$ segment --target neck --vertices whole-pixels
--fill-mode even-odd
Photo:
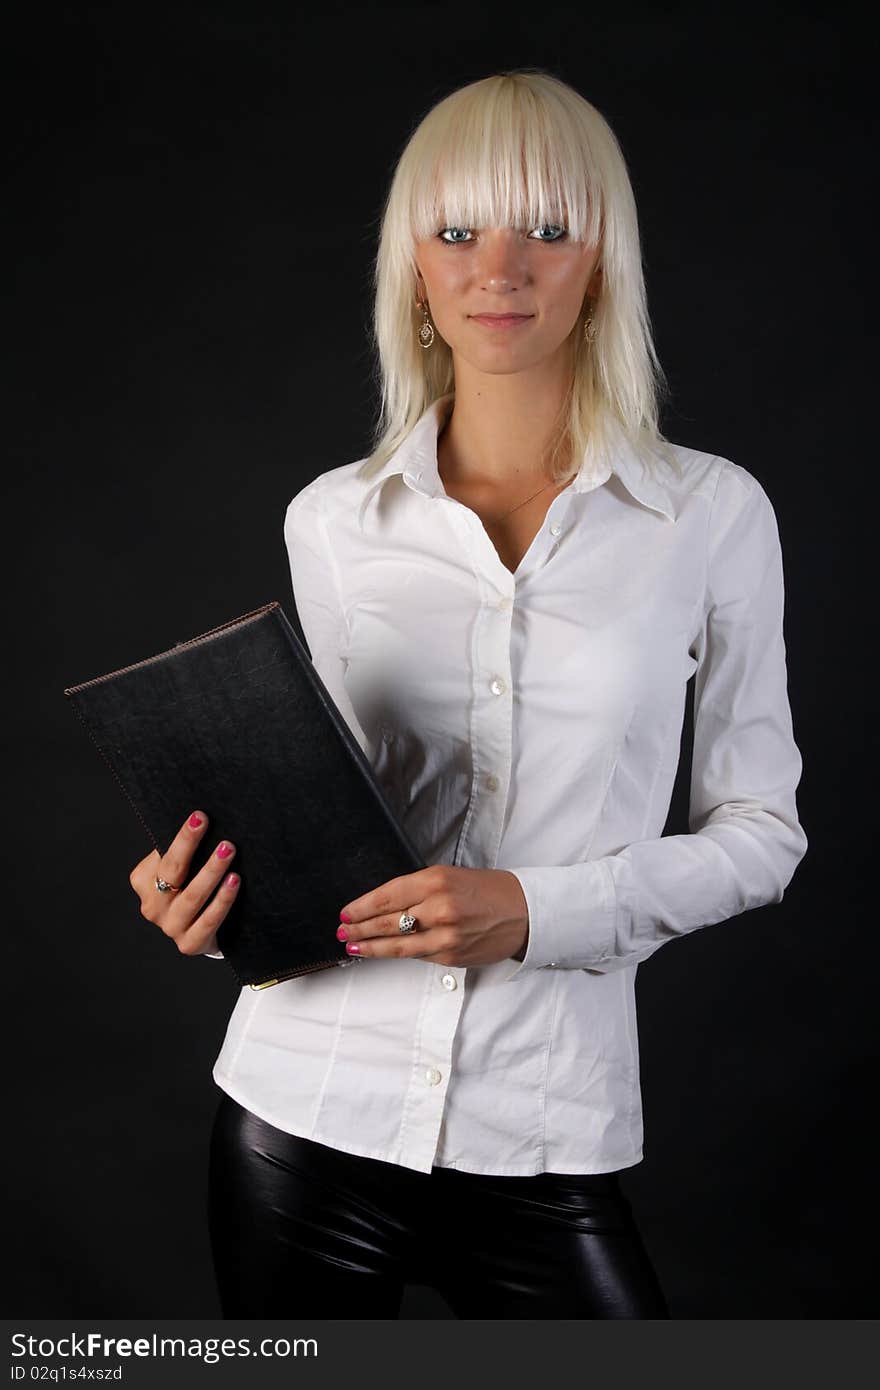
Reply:
[[[438,438],[438,466],[444,483],[463,486],[482,484],[495,488],[537,488],[549,479],[549,456],[551,443],[569,380],[557,363],[546,363],[521,373],[491,374],[475,371],[466,364],[455,361],[455,404]]]

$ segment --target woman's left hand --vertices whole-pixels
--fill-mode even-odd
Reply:
[[[528,937],[528,908],[519,880],[511,871],[475,869],[439,864],[389,880],[341,909],[352,919],[340,926],[337,936],[358,948],[348,953],[368,957],[400,958],[413,957],[439,964],[464,967],[490,964],[509,958],[522,960]],[[400,933],[399,917],[405,911],[418,919],[415,931]]]

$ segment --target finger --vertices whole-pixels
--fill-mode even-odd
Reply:
[[[154,870],[154,875],[160,877],[176,887],[182,888],[187,878],[194,851],[206,832],[208,824],[208,818],[204,812],[196,809],[184,823]]]
[[[417,901],[411,900],[407,907],[396,906],[386,915],[365,918],[347,925],[343,923],[337,930],[338,940],[358,942],[379,937],[403,935],[411,935],[400,930],[400,919],[404,912],[416,919],[416,931],[424,932],[431,927],[452,925],[456,919],[456,910],[451,894],[435,891]]]
[[[397,904],[421,902],[440,889],[443,883],[443,865],[436,865],[391,879],[343,907],[340,913],[340,920],[346,927],[351,924],[355,925],[393,912]],[[404,909],[397,906],[397,916]]]
[[[201,870],[175,895],[174,912],[175,916],[182,920],[185,928],[189,926],[197,914],[214,892],[218,884],[231,866],[236,850],[234,843],[228,840],[221,840]]]
[[[393,936],[376,936],[345,944],[347,954],[368,958],[405,958],[410,957],[431,959],[436,956],[446,957],[455,949],[455,943],[448,929],[436,927],[409,933],[396,932]]]
[[[134,867],[129,876],[130,885],[143,904],[145,899],[150,897],[153,884],[153,878],[160,859],[158,852],[154,850],[149,853]]]
[[[216,933],[229,911],[237,896],[240,885],[240,876],[235,872],[227,872],[222,880],[213,898],[205,909],[176,939],[177,948],[182,954],[191,955],[201,954],[208,950],[217,949]]]
[[[443,896],[436,893],[417,902],[405,909],[395,909],[392,914],[340,928],[347,935],[338,939],[345,940],[347,953],[354,955],[367,955],[418,956],[441,949],[445,942],[444,927],[449,926],[442,919]],[[404,910],[416,920],[415,929],[408,932],[400,931],[400,918]],[[438,931],[444,938],[444,942],[438,947],[437,938]]]

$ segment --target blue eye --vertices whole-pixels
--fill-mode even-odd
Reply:
[[[556,234],[548,238],[536,238],[540,240],[557,241],[562,239],[567,235],[567,231],[561,224],[545,223],[535,230],[542,231],[550,230]],[[531,233],[528,235],[532,236],[535,234]]]
[[[567,235],[567,230],[562,224],[546,223],[539,226],[535,231],[552,231],[554,235],[547,237],[534,237],[534,231],[529,233],[530,238],[548,242],[554,242],[564,239]],[[447,233],[462,233],[470,239],[471,235],[470,229],[458,227],[447,227],[441,229],[437,234],[438,238],[448,245],[466,244],[463,238],[447,238]]]

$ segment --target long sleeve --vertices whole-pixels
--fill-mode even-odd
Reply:
[[[283,532],[290,568],[293,593],[296,609],[313,664],[343,716],[364,749],[366,741],[343,683],[344,660],[341,654],[345,632],[345,619],[339,593],[338,575],[329,542],[323,509],[320,504],[320,477],[304,487],[289,504],[285,516]],[[223,959],[223,952],[206,953],[207,958]]]
[[[344,719],[365,752],[368,742],[359,722],[343,680],[346,665],[344,655],[347,632],[338,568],[329,538],[322,500],[322,475],[306,486],[288,505],[284,525],[284,537],[289,559],[293,593],[297,612],[314,666]]]
[[[793,736],[783,631],[784,584],[781,548],[774,509],[759,481],[728,459],[720,470],[708,523],[705,597],[701,629],[695,645],[694,737],[688,832],[632,843],[620,852],[577,864],[515,868],[530,911],[526,955],[504,977],[510,981],[548,965],[605,973],[642,962],[667,941],[762,905],[780,901],[808,844],[798,818],[795,795],[803,764]]]

